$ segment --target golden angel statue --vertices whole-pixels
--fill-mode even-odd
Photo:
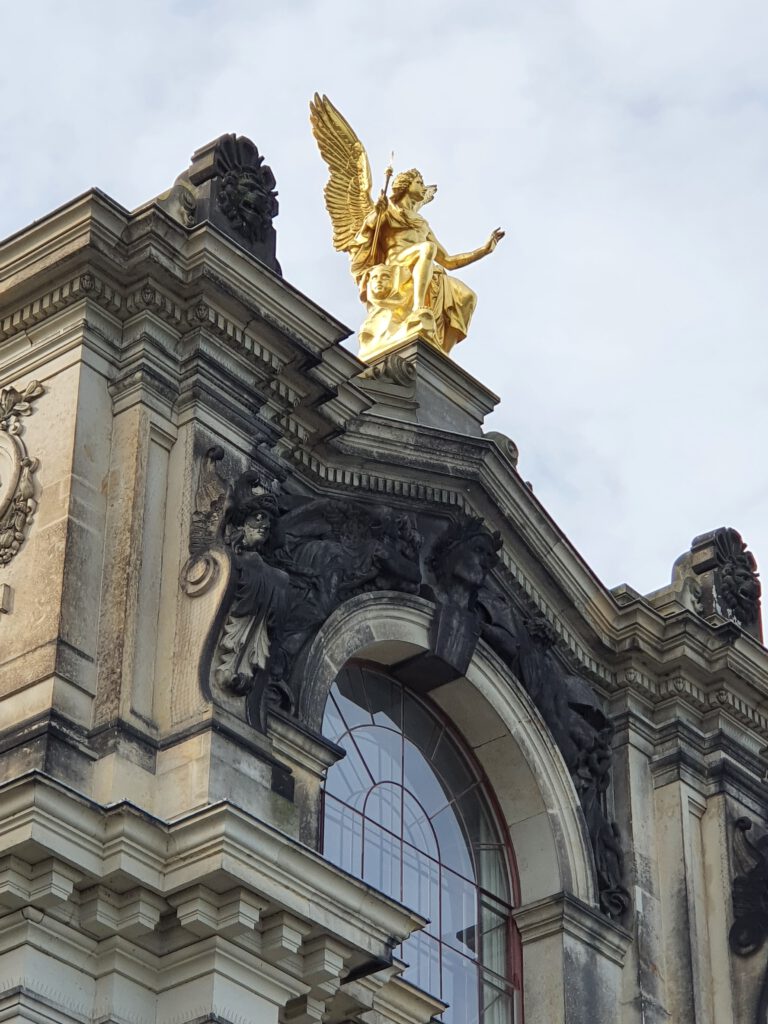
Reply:
[[[327,97],[316,94],[310,104],[311,128],[331,175],[324,189],[326,206],[332,222],[334,248],[350,253],[351,271],[368,314],[359,332],[361,359],[367,362],[419,336],[446,354],[466,336],[477,295],[462,282],[446,273],[474,262],[491,253],[505,233],[497,228],[484,245],[470,252],[450,256],[437,239],[419,210],[435,197],[436,185],[426,186],[420,172],[414,168],[393,176],[393,167],[387,167],[384,187],[375,203],[371,195],[372,181],[369,161],[364,148],[352,128]]]

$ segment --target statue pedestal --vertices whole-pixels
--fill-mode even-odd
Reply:
[[[417,338],[371,362],[357,382],[375,402],[370,414],[468,435],[481,436],[484,419],[499,402],[498,397],[449,358],[422,339]]]

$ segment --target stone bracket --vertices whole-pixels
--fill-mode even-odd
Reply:
[[[0,859],[0,906],[13,910],[23,906],[34,906],[40,908],[49,908],[65,902],[72,896],[75,884],[81,877],[80,872],[57,860],[50,859],[31,865],[15,856],[8,856]]]
[[[261,935],[261,952],[264,957],[292,973],[301,974],[301,959],[299,953],[305,938],[311,932],[311,925],[289,913],[282,911],[271,915],[263,920]]]
[[[219,894],[203,885],[197,885],[169,897],[168,901],[175,910],[180,926],[200,937],[218,934],[231,938],[256,929],[265,905],[245,889],[235,888]]]
[[[117,933],[128,938],[136,938],[155,929],[159,923],[161,915],[167,904],[162,898],[142,887],[132,889],[125,893],[119,894],[103,886],[95,886],[81,893],[80,906],[80,919],[82,927],[87,931],[101,938]]]

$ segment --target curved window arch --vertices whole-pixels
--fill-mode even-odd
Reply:
[[[428,701],[420,698],[380,671],[350,663],[332,686],[325,711],[323,734],[346,750],[346,756],[328,771],[324,794],[323,847],[325,856],[340,867],[423,915],[429,922],[424,930],[408,938],[394,954],[409,965],[403,977],[450,1005],[441,1019],[448,1024],[510,1024],[519,1018],[518,940],[512,919],[511,864],[493,809],[493,800],[481,770],[452,729]]]

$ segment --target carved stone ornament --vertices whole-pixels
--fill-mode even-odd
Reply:
[[[687,586],[694,592],[695,600],[689,606],[706,617],[718,615],[731,621],[758,639],[762,641],[761,606],[761,587],[755,559],[738,531],[728,526],[695,537],[689,551],[678,558],[673,568],[673,583],[683,592]]]
[[[216,155],[217,171],[222,180],[217,196],[218,206],[236,229],[250,242],[264,242],[279,210],[275,177],[270,167],[264,165],[264,159],[249,139],[230,135],[220,140]]]
[[[478,518],[464,516],[447,526],[434,545],[426,563],[433,573],[438,610],[432,625],[431,644],[433,653],[451,665],[460,676],[467,670],[481,631],[481,622],[477,608],[477,595],[488,574],[498,561],[498,552],[502,543],[499,533],[490,533]]]
[[[12,387],[0,390],[0,566],[8,564],[20,548],[37,507],[33,477],[39,461],[29,456],[21,436],[23,429],[22,417],[32,414],[32,404],[45,390],[38,381],[31,381],[22,393]]]
[[[376,380],[382,380],[406,387],[413,384],[416,380],[417,374],[415,365],[397,352],[390,352],[381,360],[366,368],[361,376]]]
[[[209,447],[201,464],[184,589],[193,597],[214,548],[228,557],[232,568],[230,584],[211,632],[210,657],[201,668],[204,691],[244,697],[249,722],[264,731],[269,709],[276,707],[293,716],[300,705],[304,657],[326,619],[346,600],[367,591],[401,591],[432,599],[436,605],[430,636],[430,670],[447,669],[451,679],[464,674],[481,636],[512,670],[536,704],[561,751],[577,790],[592,844],[601,909],[610,917],[620,917],[630,906],[618,828],[607,816],[607,792],[611,778],[611,725],[586,679],[568,672],[557,651],[557,632],[542,615],[525,615],[490,574],[498,563],[501,538],[475,517],[460,516],[446,525],[424,523],[433,538],[425,562],[429,582],[421,580],[421,534],[413,517],[383,505],[336,497],[317,497],[282,493],[276,478],[263,468],[252,468],[227,485],[217,473],[222,451]]]
[[[715,532],[713,540],[718,560],[715,576],[715,586],[721,606],[725,611],[727,617],[732,618],[748,630],[754,629],[760,621],[760,609],[761,587],[755,559],[738,532],[731,528],[724,528]]]
[[[297,705],[301,657],[326,619],[344,600],[370,590],[419,591],[421,580],[419,557],[420,539],[412,519],[387,507],[350,500],[281,494],[277,480],[258,467],[244,473],[224,491],[215,469],[215,451],[209,450],[202,468],[186,575],[202,575],[206,551],[216,545],[230,556],[233,578],[219,620],[215,623],[212,665],[202,667],[204,676],[212,672],[214,687],[247,698],[248,718],[255,727],[264,728],[267,710],[274,705],[292,715]],[[182,577],[182,587],[195,586]]]
[[[199,149],[192,155],[190,168],[181,174],[169,191],[158,197],[156,202],[184,226],[190,228],[207,221],[245,247],[263,263],[279,274],[281,270],[276,258],[276,238],[273,222],[279,211],[275,176],[252,141],[245,137],[227,133]]]
[[[626,887],[623,854],[618,826],[607,815],[607,791],[611,781],[612,727],[587,680],[568,671],[557,653],[557,634],[550,622],[541,614],[525,615],[509,598],[494,579],[483,583],[477,596],[477,607],[482,620],[481,636],[512,670],[536,705],[559,747],[572,778],[582,807],[593,851],[601,910],[610,918],[619,918],[629,910],[631,900]]]
[[[729,941],[732,952],[743,957],[751,956],[763,947],[768,936],[768,835],[764,835],[754,843],[749,837],[753,824],[749,818],[741,817],[735,821],[734,852],[735,859],[744,863],[744,871],[734,877],[732,892],[734,919],[729,935]],[[754,1019],[757,1024],[766,1024],[768,1020],[768,971],[766,971],[761,987]]]
[[[219,564],[211,555],[210,548],[215,536],[218,521],[223,513],[224,497],[223,484],[215,468],[223,458],[224,452],[220,446],[211,446],[206,451],[200,464],[189,545],[190,555],[181,572],[181,587],[189,596],[196,597],[206,593],[215,582],[219,574]]]

